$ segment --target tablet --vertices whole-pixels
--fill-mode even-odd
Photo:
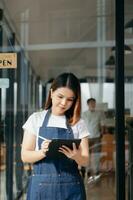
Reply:
[[[51,143],[49,145],[49,151],[47,152],[47,156],[58,156],[62,154],[63,153],[61,153],[58,151],[61,146],[64,145],[70,148],[71,149],[73,149],[73,144],[74,142],[77,148],[78,148],[80,144],[81,140],[82,139],[52,139]]]

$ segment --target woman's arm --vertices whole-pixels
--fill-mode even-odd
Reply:
[[[73,150],[72,150],[69,148],[63,145],[59,150],[61,152],[67,156],[67,157],[72,159],[76,161],[78,165],[83,166],[87,166],[89,162],[89,152],[88,141],[88,137],[86,137],[82,139],[80,145],[78,149],[77,149],[75,144],[73,144]]]
[[[37,151],[35,151],[36,140],[36,136],[33,134],[27,132],[29,131],[25,131],[24,134],[23,140],[22,142],[21,157],[23,162],[33,163],[42,159],[45,157],[45,151],[44,153],[43,149],[41,149]]]

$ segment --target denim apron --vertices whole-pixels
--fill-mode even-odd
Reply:
[[[78,170],[78,167],[75,161],[66,157],[66,156],[61,153],[57,153],[59,154],[55,157],[49,157],[47,156],[43,159],[33,164],[33,174],[29,180],[29,184],[27,196],[27,200],[86,200],[86,198],[84,186],[83,182]],[[67,121],[67,129],[63,128],[51,127],[47,127],[48,122],[51,112],[49,109],[48,111],[43,122],[43,124],[39,131],[39,135],[48,139],[58,138],[61,139],[70,139],[74,138],[74,136],[71,128],[68,124]],[[41,145],[42,141],[39,137],[38,142],[39,148],[41,148]]]

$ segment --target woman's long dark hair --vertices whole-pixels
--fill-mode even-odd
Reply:
[[[66,87],[70,89],[74,92],[75,96],[75,99],[70,109],[65,112],[65,114],[70,124],[73,125],[78,121],[79,121],[81,112],[81,96],[80,83],[78,79],[74,74],[70,73],[64,73],[60,75],[55,79],[54,79],[51,85],[47,100],[45,106],[45,108],[46,110],[52,107],[51,90],[53,91],[57,90],[57,89],[62,87]]]

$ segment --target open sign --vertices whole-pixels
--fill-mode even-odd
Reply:
[[[9,68],[17,68],[17,54],[15,53],[0,53],[0,68],[4,69]]]

